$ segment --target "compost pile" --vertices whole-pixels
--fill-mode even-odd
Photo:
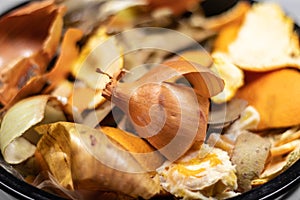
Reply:
[[[207,1],[195,0],[178,1],[138,0],[91,1],[48,0],[30,2],[0,17],[0,93],[1,115],[0,144],[2,156],[0,165],[18,178],[43,190],[68,199],[154,199],[158,198],[199,199],[225,199],[236,196],[266,183],[293,165],[300,157],[300,89],[300,44],[293,20],[275,3],[250,3],[246,1],[239,1],[227,8],[214,13],[205,5]]]

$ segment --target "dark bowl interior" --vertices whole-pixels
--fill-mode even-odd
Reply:
[[[260,186],[240,195],[230,199],[231,200],[243,200],[272,199],[272,200],[288,193],[299,187],[300,181],[300,160],[299,160],[284,172],[276,177],[265,184]],[[57,196],[44,191],[37,188],[17,178],[13,175],[0,166],[0,189],[9,194],[17,199],[27,199],[50,200],[55,200],[64,199]],[[235,4],[238,0],[230,0],[226,1],[216,0],[212,0],[208,1],[204,1],[202,5],[206,15],[211,16],[219,13],[229,8]],[[26,4],[26,2],[19,5],[18,7]],[[296,26],[297,33],[300,29]],[[10,10],[6,11],[9,12]]]
[[[289,168],[283,173],[279,175],[265,184],[260,186],[240,195],[230,199],[231,200],[253,200],[262,199],[266,200],[268,199],[272,200],[277,198],[288,193],[300,185],[300,159],[296,163]],[[64,199],[55,195],[48,193],[20,180],[5,170],[4,168],[0,167],[0,188],[17,199],[27,199],[50,200],[62,200]]]

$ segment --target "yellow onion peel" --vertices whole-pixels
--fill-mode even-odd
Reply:
[[[37,146],[37,153],[41,166],[45,166],[61,185],[71,190],[106,191],[112,191],[122,193],[134,197],[141,197],[145,199],[150,198],[159,192],[161,188],[158,181],[150,176],[133,156],[118,144],[118,138],[108,138],[103,132],[81,124],[76,124],[68,122],[57,122],[59,123],[47,124],[36,127],[36,130],[43,135]]]
[[[4,159],[7,163],[14,164],[18,164],[24,161],[30,157],[34,155],[36,142],[39,140],[38,134],[31,129],[37,124],[54,122],[60,120],[65,121],[66,119],[64,114],[62,110],[61,103],[55,98],[48,95],[38,95],[40,96],[31,97],[23,100],[19,102],[10,108],[4,116],[1,123],[0,136],[0,143],[1,149]]]
[[[3,48],[0,51],[0,69],[1,75],[0,80],[2,84],[0,90],[0,102],[5,105],[16,95],[21,88],[25,86],[30,79],[44,73],[50,61],[53,57],[59,44],[62,30],[64,8],[56,6],[52,1],[44,1],[31,3],[1,18],[0,23],[0,44]]]

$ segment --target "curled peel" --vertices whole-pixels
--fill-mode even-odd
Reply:
[[[79,55],[79,47],[77,46],[77,42],[83,37],[83,33],[79,29],[69,28],[71,29],[67,29],[62,42],[61,47],[61,52],[57,61],[54,67],[50,72],[45,75],[46,76],[48,81],[50,81],[50,87],[46,89],[49,91],[55,87],[62,81],[66,78],[76,60]]]
[[[8,110],[12,106],[19,101],[29,96],[38,94],[42,91],[44,93],[48,93],[58,86],[66,77],[68,73],[71,69],[71,66],[78,54],[78,48],[75,44],[82,38],[82,32],[77,29],[68,29],[65,34],[62,42],[61,49],[61,53],[55,65],[51,71],[37,76],[32,77],[17,93],[5,106],[4,110]],[[48,82],[48,87],[44,88]]]
[[[154,68],[141,78],[144,82],[149,82],[151,81],[156,82],[160,82],[167,81],[176,77],[184,76],[188,80],[195,90],[195,92],[204,97],[211,97],[216,95],[221,92],[224,88],[224,81],[215,73],[211,69],[202,66],[194,62],[190,62],[186,60],[179,60],[177,61],[168,61],[161,64],[161,66]]]
[[[212,70],[216,71],[224,81],[225,84],[224,89],[222,92],[212,98],[212,100],[216,103],[223,103],[228,101],[232,99],[235,95],[238,89],[244,85],[244,72],[230,61],[230,60],[226,54],[219,52],[213,54],[214,66],[213,64]]]
[[[36,147],[35,146],[39,138],[37,134],[31,128],[40,123],[47,123],[66,119],[60,107],[62,105],[56,99],[48,95],[41,95],[22,100],[10,108],[5,115],[1,123],[0,136],[0,140],[1,150],[5,161],[11,164],[18,164],[24,161],[33,155]]]
[[[1,83],[0,94],[0,102],[5,105],[27,84],[30,79],[44,73],[50,60],[53,58],[59,43],[62,30],[63,22],[62,16],[64,11],[62,7],[59,7],[53,4],[53,1],[45,1],[32,3],[3,17],[0,21],[0,44],[2,47],[0,51],[0,69],[1,75],[0,79]]]
[[[43,136],[37,146],[37,150],[41,163],[45,163],[49,170],[61,185],[70,189],[89,190],[93,191],[102,190],[109,190],[122,193],[134,197],[142,197],[146,199],[151,197],[159,192],[160,186],[158,182],[151,178],[150,174],[146,172],[140,164],[131,153],[141,147],[134,147],[133,143],[129,151],[124,150],[121,139],[117,136],[120,130],[113,130],[113,128],[103,129],[110,138],[109,138],[102,131],[94,129],[84,125],[65,122],[42,125],[35,128]],[[127,144],[127,150],[130,145],[131,144]],[[143,146],[148,144],[143,143]],[[58,159],[53,159],[55,157]]]
[[[256,109],[260,116],[260,121],[255,130],[260,130],[272,128],[280,128],[293,126],[298,125],[300,121],[298,116],[299,110],[299,98],[300,94],[299,87],[300,74],[298,70],[292,69],[280,69],[278,70],[262,73],[249,72],[245,73],[246,82],[245,86],[239,89],[236,96],[239,98],[245,99],[252,106]]]
[[[238,32],[236,39],[229,45],[228,50],[230,56],[234,63],[244,70],[255,71],[267,71],[281,68],[290,67],[300,68],[300,55],[299,38],[293,29],[294,23],[292,19],[286,15],[279,5],[275,3],[265,2],[267,3],[258,3],[252,6],[250,10],[246,14],[244,21]],[[270,30],[275,30],[277,31],[270,32]]]

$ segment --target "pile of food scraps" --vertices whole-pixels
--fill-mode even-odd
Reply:
[[[171,1],[165,0],[93,1],[45,0],[30,2],[1,16],[0,23],[0,84],[1,122],[0,134],[1,166],[20,179],[38,188],[67,199],[154,199],[158,198],[199,199],[225,199],[234,197],[266,183],[293,165],[300,157],[300,120],[299,116],[300,44],[293,20],[275,3],[251,3],[247,1],[237,1],[225,10],[209,15],[209,9],[202,0]]]

